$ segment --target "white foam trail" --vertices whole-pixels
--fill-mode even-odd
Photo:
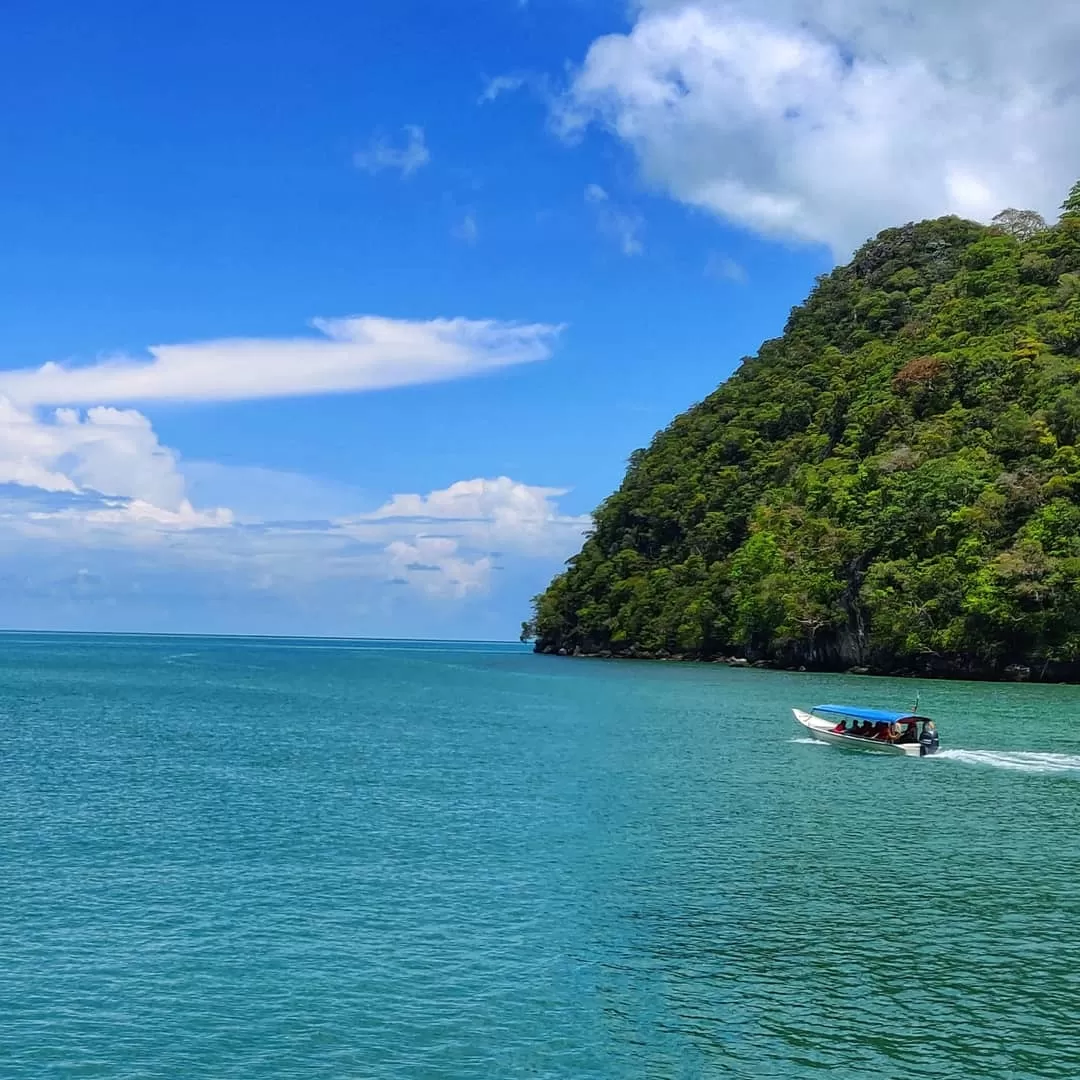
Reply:
[[[1061,773],[1080,772],[1080,755],[1042,752],[974,750],[956,749],[943,749],[928,760],[947,760],[958,761],[966,764],[981,765],[1018,771],[1042,773]]]
[[[792,737],[789,741],[794,744],[821,746],[826,746],[826,742],[809,737]]]

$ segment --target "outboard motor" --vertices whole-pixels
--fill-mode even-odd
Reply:
[[[924,724],[922,732],[919,739],[920,751],[920,756],[926,756],[931,755],[937,752],[939,748],[939,737],[935,727],[931,725]]]

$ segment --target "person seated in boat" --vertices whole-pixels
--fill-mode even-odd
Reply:
[[[877,727],[877,731],[874,737],[877,740],[887,742],[891,741],[891,725],[887,723],[880,723]]]
[[[902,731],[900,724],[894,721],[888,725],[887,739],[891,742],[897,742],[901,741]]]
[[[896,741],[902,744],[917,743],[919,738],[917,728],[917,723],[913,719],[906,722],[903,732]]]
[[[843,719],[833,727],[832,732],[838,734],[848,734],[847,719]]]
[[[865,721],[858,724],[853,730],[852,734],[865,738],[871,738],[875,733],[875,725],[870,721]]]

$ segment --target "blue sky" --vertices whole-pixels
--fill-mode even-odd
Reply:
[[[590,510],[618,484],[627,456],[773,335],[819,275],[877,228],[948,210],[982,218],[1010,203],[1051,211],[1079,167],[1070,60],[1078,37],[1067,5],[1049,4],[1047,18],[1004,48],[992,26],[973,33],[966,3],[949,15],[915,2],[874,23],[870,0],[739,3],[585,0],[268,4],[193,0],[181,6],[116,3],[9,6],[0,52],[2,170],[0,174],[0,517],[2,624],[12,627],[511,638],[535,594],[578,544]]]

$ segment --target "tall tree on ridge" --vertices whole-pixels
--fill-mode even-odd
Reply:
[[[1077,181],[1072,187],[1062,206],[1063,216],[1080,216],[1080,181]]]
[[[1021,242],[1025,241],[1048,227],[1044,218],[1037,211],[1016,209],[1011,207],[1005,209],[993,217],[992,225]]]

